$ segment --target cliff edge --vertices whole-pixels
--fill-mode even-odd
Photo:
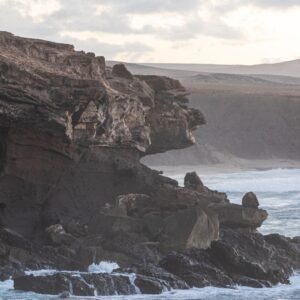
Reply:
[[[293,270],[299,268],[299,241],[277,236],[264,237],[255,231],[267,217],[267,212],[261,209],[255,195],[246,195],[242,205],[231,204],[226,195],[206,188],[195,173],[187,174],[185,187],[140,163],[141,156],[189,147],[194,143],[193,130],[206,122],[200,111],[189,108],[185,90],[179,81],[167,77],[151,76],[134,76],[121,64],[106,68],[104,58],[80,51],[74,51],[74,46],[18,37],[6,32],[0,33],[0,267],[2,281],[13,275],[16,289],[55,294],[68,291],[81,296],[99,294],[131,294],[136,292],[126,274],[134,271],[137,275],[134,283],[142,293],[159,293],[166,289],[208,285],[229,286],[237,283],[253,286],[269,286],[279,282],[286,283]],[[115,261],[123,268],[115,275],[85,274],[75,278],[61,270],[86,272],[89,266],[104,260]],[[46,276],[28,276],[28,270],[37,270],[51,267],[60,271]],[[258,255],[253,258],[254,248]]]

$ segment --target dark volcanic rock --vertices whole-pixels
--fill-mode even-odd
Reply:
[[[211,252],[213,256],[214,260],[218,261],[223,267],[226,273],[230,273],[235,274],[235,280],[239,280],[241,274],[243,278],[247,277],[258,280],[262,285],[266,284],[267,285],[274,284],[279,282],[287,284],[289,276],[293,273],[293,269],[299,269],[300,260],[299,257],[299,249],[297,250],[293,246],[286,238],[277,235],[277,240],[271,236],[273,235],[264,237],[263,235],[256,233],[243,233],[231,230],[224,230],[220,241],[212,243]],[[281,239],[282,243],[279,242]]]
[[[165,288],[163,284],[158,279],[151,277],[141,276],[143,275],[138,275],[134,282],[135,284],[139,289],[142,294],[160,294],[163,292]]]
[[[299,269],[300,260],[299,256],[300,252],[289,239],[278,235],[263,236],[257,233],[246,233],[227,229],[222,231],[220,240],[213,242],[210,249],[206,250],[192,250],[180,254],[175,252],[168,255],[160,262],[160,265],[169,272],[174,274],[185,281],[191,286],[203,287],[208,285],[221,286],[231,286],[234,284],[245,285],[253,287],[268,287],[276,283],[288,283],[288,279],[294,270]]]
[[[203,192],[205,191],[205,187],[202,182],[200,178],[196,172],[186,173],[184,180],[184,185],[187,189],[188,188],[195,190],[199,192]]]
[[[258,208],[259,204],[259,202],[256,196],[253,192],[250,192],[246,193],[243,197],[242,202],[242,206],[247,207],[254,208]]]
[[[103,274],[78,274],[58,273],[58,274],[42,276],[36,276],[30,275],[14,278],[14,288],[17,290],[26,291],[30,291],[42,294],[56,295],[67,292],[73,295],[82,296],[89,296],[102,295],[106,296],[115,294],[124,295],[134,294],[135,292],[134,288],[131,284],[128,276],[122,276]]]
[[[136,273],[136,274],[145,276],[148,278],[153,278],[157,280],[163,285],[165,290],[178,289],[188,289],[189,287],[185,281],[175,275],[156,265],[150,264],[146,264],[148,265],[142,264],[144,265],[135,265],[132,267],[128,269],[122,270],[125,272],[132,273]]]

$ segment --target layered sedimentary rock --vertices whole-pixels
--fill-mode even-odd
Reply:
[[[230,204],[226,194],[213,191],[203,185],[196,174],[190,174],[185,187],[180,187],[177,182],[141,164],[139,159],[146,155],[190,146],[194,141],[192,131],[206,122],[200,111],[188,108],[185,90],[179,82],[166,77],[150,76],[134,76],[122,65],[106,68],[104,57],[96,57],[93,53],[75,52],[72,46],[44,41],[20,38],[5,32],[0,32],[0,222],[0,260],[1,280],[14,275],[16,288],[48,293],[64,292],[66,283],[78,284],[80,290],[85,281],[90,283],[83,288],[88,296],[94,291],[88,286],[103,281],[108,287],[102,294],[110,294],[116,281],[122,285],[115,290],[125,294],[130,293],[132,283],[122,277],[82,275],[82,279],[75,279],[63,273],[45,278],[24,277],[24,271],[30,269],[54,268],[60,270],[75,270],[86,271],[89,265],[103,260],[116,261],[128,274],[128,268],[138,275],[136,284],[142,292],[160,292],[167,288],[187,288],[195,285],[195,280],[200,280],[198,286],[211,284],[220,285],[240,283],[260,285],[286,281],[292,269],[298,267],[299,249],[295,241],[286,240],[282,252],[288,253],[291,257],[284,271],[278,273],[276,260],[279,256],[272,244],[274,240],[261,237],[255,231],[267,217],[267,213],[256,206]],[[266,273],[244,272],[243,265],[252,266],[251,255],[243,247],[245,262],[235,256],[229,245],[234,237],[237,249],[249,235],[253,245],[275,252],[269,259],[275,267],[266,269]],[[174,258],[180,265],[182,257],[190,261],[178,270],[170,269],[170,263]],[[179,271],[187,268],[194,274],[189,279]],[[217,259],[224,254],[228,259],[221,264]],[[237,265],[234,270],[229,270],[228,263]],[[82,295],[74,289],[67,291]],[[287,247],[292,247],[294,252],[288,251]],[[218,275],[212,278],[211,271]]]

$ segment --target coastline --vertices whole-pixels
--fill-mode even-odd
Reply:
[[[163,174],[170,176],[179,172],[185,174],[192,171],[197,170],[200,176],[203,175],[224,174],[229,173],[238,173],[248,171],[265,171],[277,169],[300,169],[300,161],[288,160],[280,159],[258,160],[246,160],[239,159],[233,160],[227,163],[210,164],[194,165],[177,165],[173,166],[167,165],[147,165],[151,168],[159,171],[163,171]]]

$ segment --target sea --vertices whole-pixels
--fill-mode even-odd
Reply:
[[[300,169],[278,169],[262,171],[242,171],[230,173],[208,173],[194,167],[192,169],[197,171],[205,185],[212,189],[227,193],[231,202],[240,204],[242,198],[245,193],[250,191],[255,192],[258,197],[261,208],[266,209],[270,215],[259,230],[262,234],[279,233],[291,237],[300,236]],[[238,286],[229,289],[209,287],[199,289],[195,288],[187,290],[175,290],[166,292],[161,295],[149,295],[117,296],[73,297],[68,299],[83,299],[132,300],[156,300],[160,299],[167,300],[238,300],[242,299],[253,300],[286,300],[291,299],[300,300],[300,274],[294,274],[290,280],[290,285],[284,285],[280,284],[271,288],[261,288],[261,289]],[[0,300],[37,300],[58,299],[58,296],[51,296],[20,292],[14,290],[12,279],[4,282],[0,283]],[[89,272],[110,272],[118,266],[113,262],[101,262],[100,264],[90,266]],[[178,168],[174,169],[165,169],[165,175],[176,179],[182,186],[186,168]],[[45,274],[55,272],[55,270],[43,270],[33,274]],[[134,276],[134,274],[130,274],[127,276]]]

